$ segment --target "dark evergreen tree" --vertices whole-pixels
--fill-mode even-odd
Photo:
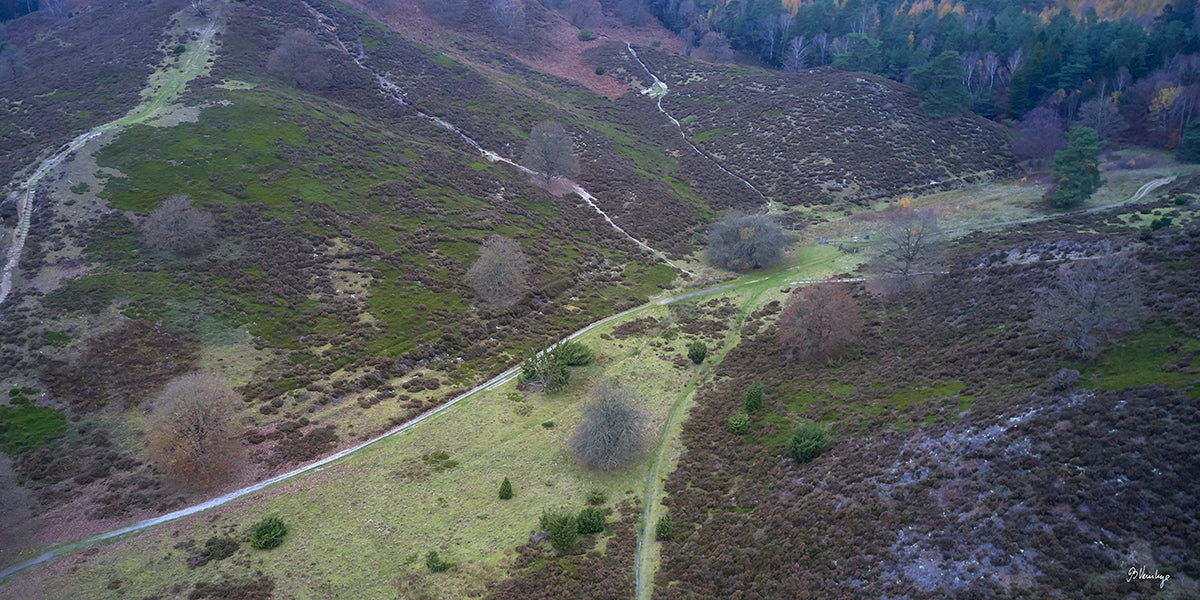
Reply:
[[[511,484],[508,478],[506,476],[503,480],[498,492],[499,499],[506,500],[513,498],[513,492]]]
[[[923,112],[929,117],[942,118],[966,111],[970,100],[969,94],[962,84],[962,73],[961,56],[957,51],[949,50],[941,53],[924,65],[913,71],[912,84],[921,100]]]
[[[1196,119],[1186,126],[1180,143],[1176,150],[1175,155],[1177,161],[1187,163],[1200,163],[1200,119]]]
[[[1099,169],[1099,154],[1103,144],[1094,130],[1086,127],[1075,127],[1067,133],[1067,148],[1056,153],[1050,163],[1053,183],[1046,197],[1049,205],[1054,208],[1069,208],[1082,204],[1103,184]]]

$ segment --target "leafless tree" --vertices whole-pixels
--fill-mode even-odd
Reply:
[[[1022,49],[1018,47],[1008,59],[1006,63],[1007,72],[1010,77],[1017,72],[1023,62],[1023,56]]]
[[[498,308],[508,307],[520,301],[528,290],[528,283],[531,267],[527,258],[516,241],[502,236],[493,236],[485,240],[480,249],[479,257],[466,273],[466,281],[487,305]]]
[[[308,91],[318,91],[328,86],[331,78],[331,66],[328,56],[315,36],[305,30],[295,29],[285,34],[277,47],[269,56],[267,66],[268,72],[293,86]]]
[[[766,214],[730,214],[713,226],[708,237],[707,252],[710,262],[720,267],[740,271],[772,267],[780,261],[788,242],[788,238],[775,218]]]
[[[202,17],[208,14],[207,0],[190,0],[190,4],[193,10],[195,15]]]
[[[936,213],[929,211],[920,211],[908,209],[898,209],[887,215],[881,230],[877,233],[879,254],[874,258],[870,266],[872,271],[880,274],[896,276],[906,281],[920,270],[930,268],[940,254],[943,233],[938,225]]]
[[[835,56],[846,53],[849,47],[849,39],[846,35],[845,36],[837,37],[832,40],[829,47],[831,53]]]
[[[788,45],[784,61],[784,70],[787,72],[798,72],[806,67],[810,49],[802,35],[791,39]]]
[[[578,162],[573,153],[573,145],[570,135],[562,125],[552,121],[545,121],[534,126],[530,133],[523,160],[524,166],[540,174],[548,186],[554,177],[571,178],[578,172]]]
[[[210,213],[194,208],[186,195],[176,195],[168,198],[160,208],[150,213],[141,226],[142,232],[147,242],[152,246],[184,256],[194,256],[203,252],[211,246],[215,237],[214,219]]]
[[[70,11],[70,0],[39,0],[38,4],[39,12],[47,19],[51,21],[56,21],[60,20],[68,15]]]
[[[643,455],[646,444],[645,427],[646,413],[634,406],[632,390],[603,379],[590,390],[591,401],[584,409],[581,421],[569,443],[569,448],[584,465],[605,471],[630,465]]]
[[[708,31],[701,39],[698,48],[692,52],[692,56],[704,60],[712,62],[729,62],[732,58],[732,50],[728,40],[722,33],[715,31]]]
[[[862,329],[862,322],[859,316],[857,304],[844,283],[824,282],[815,285],[796,288],[788,297],[779,321],[780,342],[790,358],[794,353],[803,358],[828,358],[840,355],[858,339]]]
[[[995,81],[1000,65],[999,57],[992,51],[988,51],[982,60],[982,65],[988,88],[994,87]]]
[[[567,9],[567,17],[569,21],[573,26],[583,28],[593,26],[599,19],[602,13],[601,5],[598,0],[572,0]]]
[[[828,63],[827,58],[830,43],[828,34],[822,31],[814,36],[813,41],[819,55],[819,65],[823,65]]]
[[[192,487],[203,488],[217,483],[229,472],[236,454],[236,442],[233,438],[231,418],[239,397],[221,376],[213,373],[192,372],[173,379],[154,402],[153,409],[146,423],[147,453],[152,461],[165,476]]]
[[[515,37],[525,32],[526,20],[524,6],[522,0],[491,0],[491,12],[506,37]]]
[[[1080,359],[1092,359],[1101,346],[1119,334],[1136,329],[1142,320],[1143,310],[1139,292],[1140,264],[1126,253],[1115,252],[1109,243],[1104,241],[1099,259],[1078,261],[1060,266],[1055,284],[1036,304],[1031,326],[1061,342]]]
[[[0,85],[8,84],[14,87],[20,86],[22,74],[26,71],[26,64],[25,55],[22,49],[9,41],[0,48]]]

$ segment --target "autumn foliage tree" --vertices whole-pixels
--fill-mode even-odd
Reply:
[[[493,236],[484,241],[479,253],[479,257],[466,273],[466,282],[490,308],[505,308],[517,303],[523,298],[528,290],[528,281],[531,270],[530,264],[517,241],[500,236]]]
[[[545,121],[534,126],[530,133],[523,159],[524,166],[541,175],[545,185],[549,185],[552,179],[556,177],[572,178],[578,171],[578,162],[573,153],[573,145],[570,135],[561,124],[551,121]]]
[[[843,354],[858,338],[862,329],[857,304],[845,284],[827,281],[815,285],[797,288],[789,296],[779,319],[780,343],[790,356],[797,356],[803,359],[831,358]]]
[[[141,228],[145,240],[152,246],[183,256],[195,256],[207,250],[212,244],[215,238],[215,221],[210,213],[192,207],[187,195],[174,195],[167,198],[160,208],[152,212],[143,222]]]
[[[174,379],[157,398],[146,424],[147,452],[151,460],[166,477],[193,488],[205,488],[220,482],[232,467],[236,452],[236,442],[232,435],[232,415],[239,396],[219,374],[201,372],[192,372]]]

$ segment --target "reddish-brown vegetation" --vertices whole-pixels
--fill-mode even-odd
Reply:
[[[804,360],[819,360],[840,356],[857,340],[862,328],[858,307],[846,284],[832,281],[794,289],[788,297],[779,321],[780,341],[788,355],[794,353]]]

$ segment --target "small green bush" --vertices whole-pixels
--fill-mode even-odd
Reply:
[[[578,33],[578,40],[584,42],[593,40],[596,37],[594,33],[587,29],[581,29]]]
[[[586,500],[589,505],[598,506],[605,504],[608,500],[608,496],[605,491],[598,489],[593,489],[587,493]]]
[[[499,498],[503,500],[507,500],[513,498],[513,492],[511,484],[508,478],[505,476],[499,489]]]
[[[287,534],[287,527],[278,516],[273,515],[265,518],[260,522],[254,526],[250,541],[251,545],[255,548],[262,549],[270,549],[281,545],[283,537]]]
[[[173,53],[177,55],[184,53],[186,50],[186,46],[183,44],[176,44],[173,49]]]
[[[596,66],[595,71],[596,75],[602,75],[605,73],[606,69],[603,65]]]
[[[425,564],[430,571],[436,573],[444,572],[450,569],[454,565],[451,562],[443,560],[436,551],[431,550],[427,554],[425,560]]]
[[[671,539],[673,532],[673,527],[671,518],[669,513],[659,518],[655,527],[655,539],[661,541],[667,540]]]
[[[763,405],[763,389],[761,383],[755,382],[746,389],[744,396],[744,406],[747,411],[752,412],[761,409]]]
[[[824,425],[813,422],[804,422],[796,428],[788,443],[788,451],[790,456],[799,463],[807,463],[820,456],[828,446],[830,440],[828,430]]]
[[[578,528],[576,517],[573,513],[565,511],[545,511],[540,518],[541,528],[548,532],[549,540],[552,546],[560,552],[568,552],[575,544],[578,537]]]
[[[729,431],[735,435],[743,435],[749,431],[750,423],[750,418],[745,412],[739,411],[729,418],[728,425]]]
[[[589,506],[581,510],[576,519],[578,534],[593,534],[602,532],[606,524],[606,518],[604,512],[597,508]]]
[[[554,422],[550,421],[548,421],[542,423],[542,427],[548,429],[550,429],[554,427]]]
[[[1152,231],[1156,231],[1163,228],[1171,226],[1173,222],[1173,218],[1171,217],[1163,216],[1152,221],[1150,226]]]
[[[707,355],[707,347],[705,343],[701,341],[697,341],[688,346],[688,356],[697,365],[701,364],[705,359]]]

